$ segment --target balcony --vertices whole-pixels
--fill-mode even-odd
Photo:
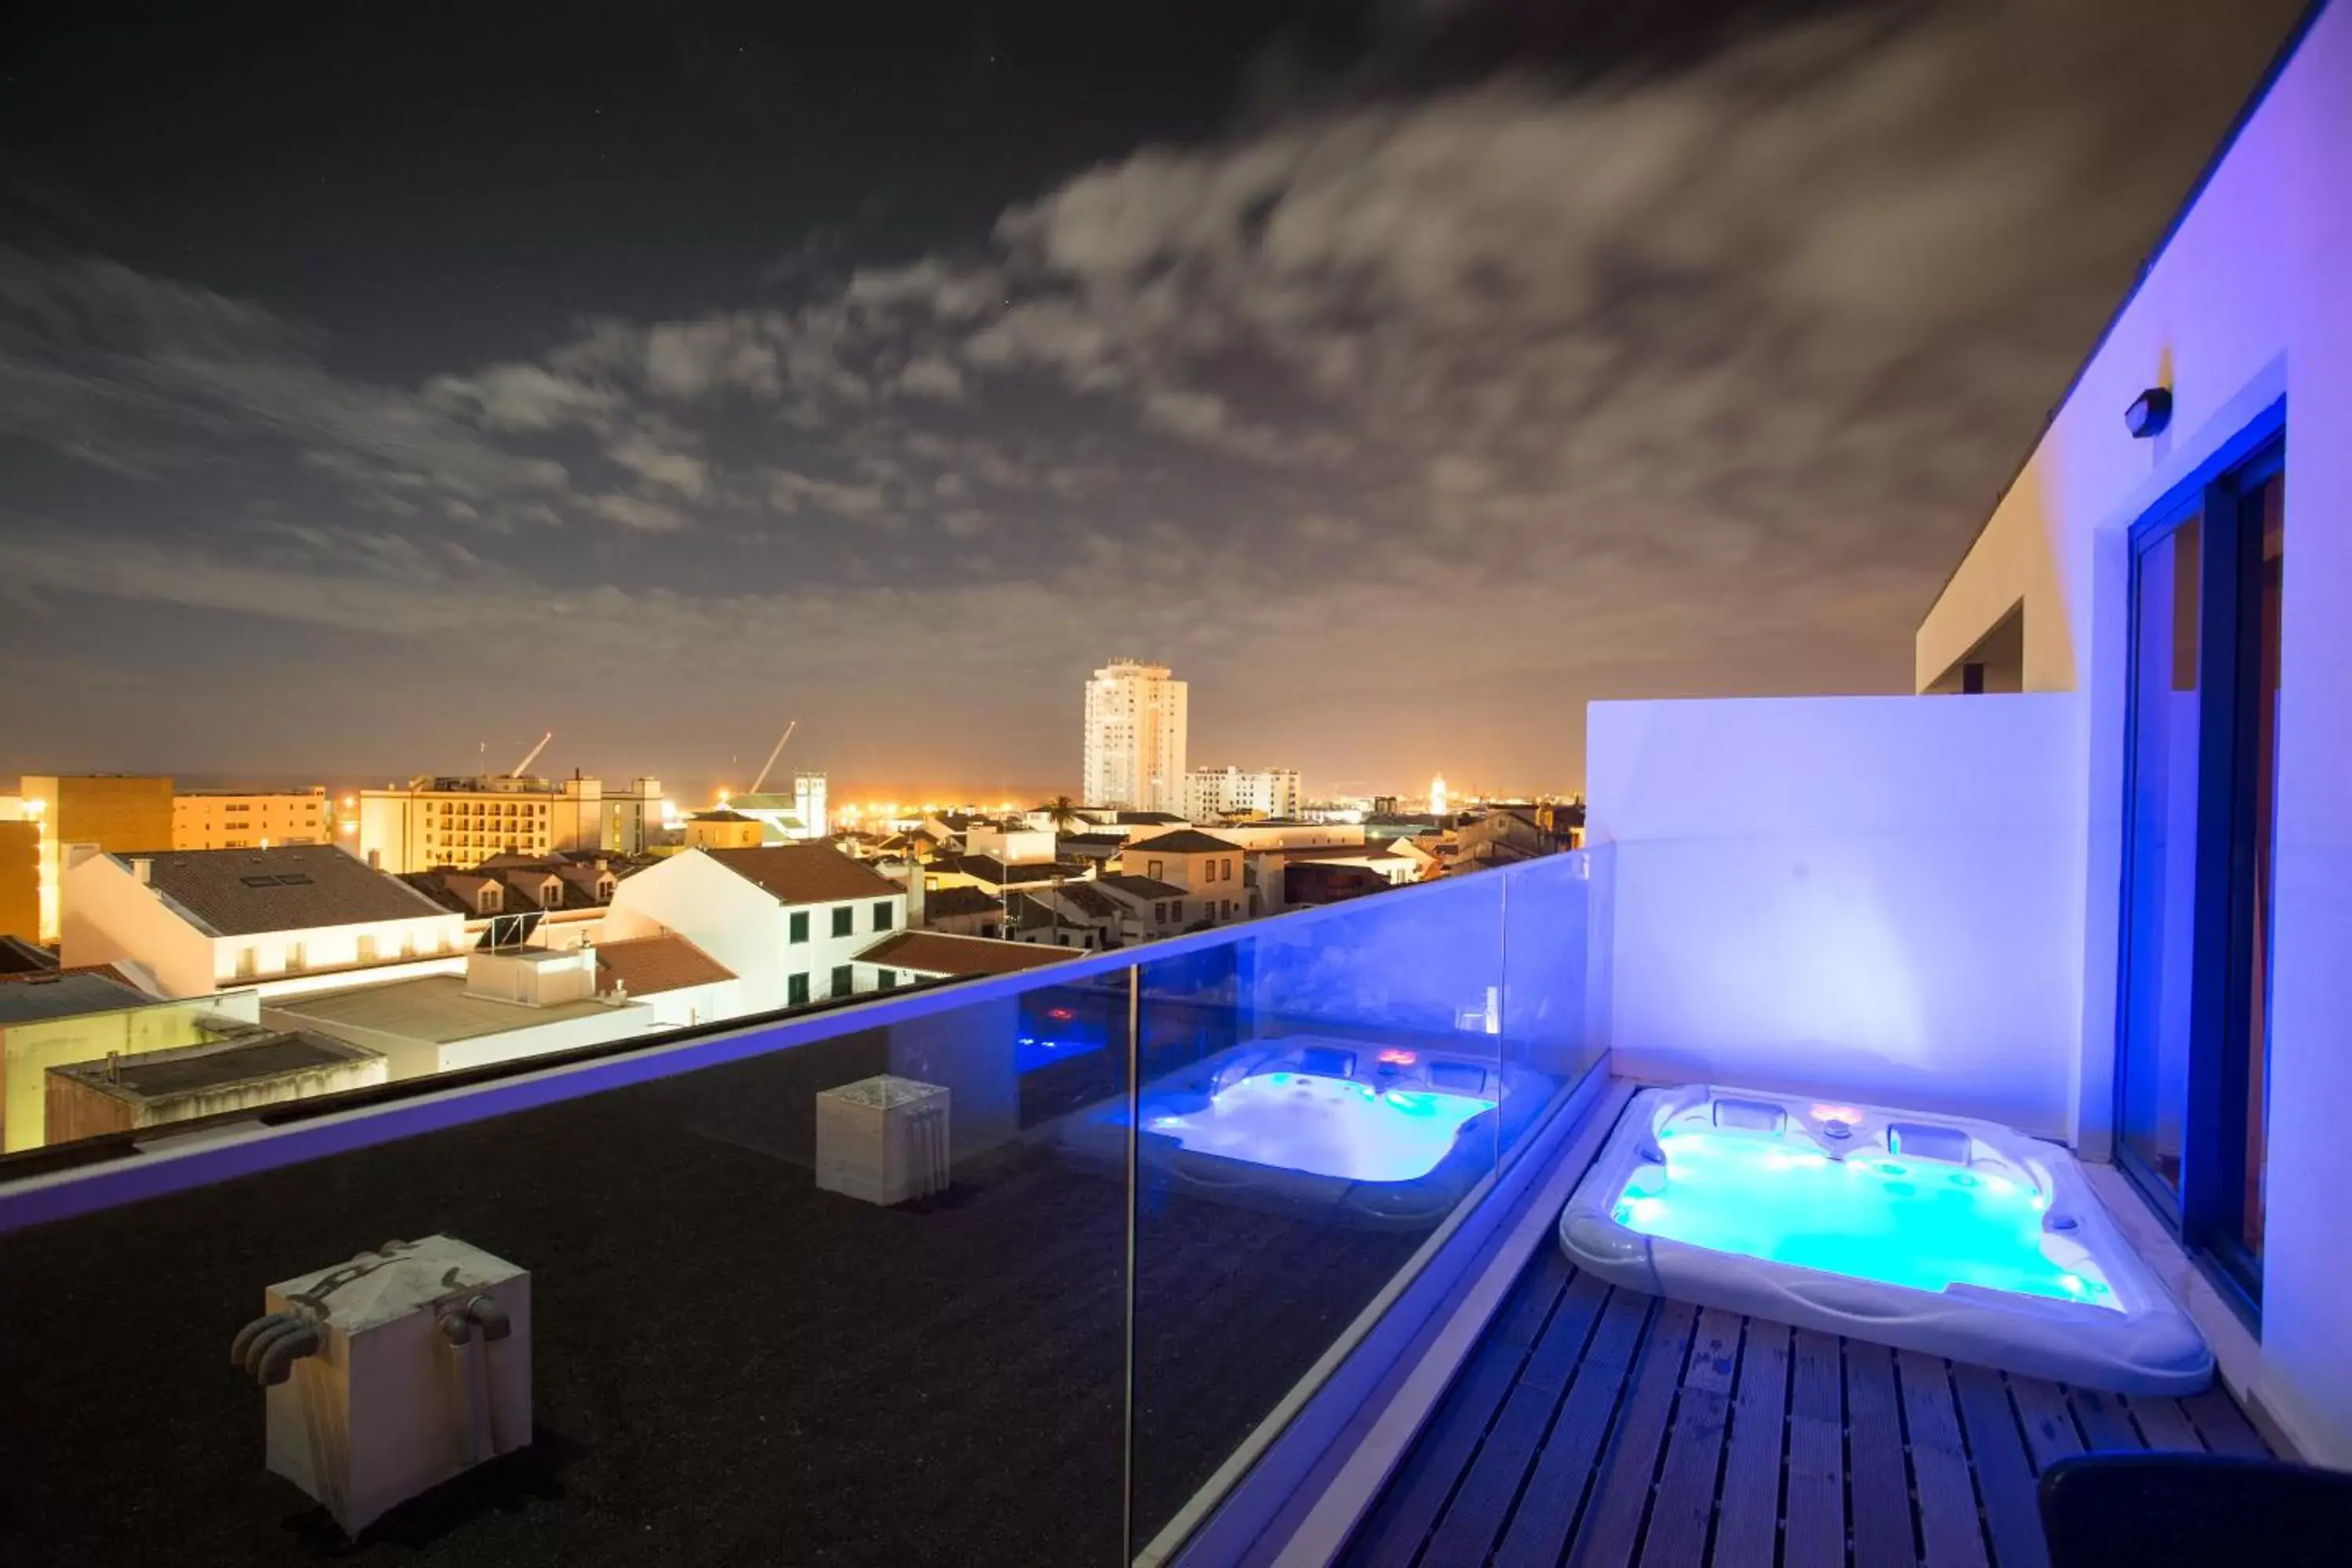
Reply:
[[[708,1561],[1002,1563],[1622,1561],[1897,1562],[2037,1562],[2032,1479],[2057,1455],[2092,1446],[2263,1447],[2228,1394],[2132,1401],[1651,1297],[1575,1273],[1551,1238],[1561,1204],[1633,1089],[1611,1070],[1687,1068],[1656,1045],[1662,962],[1689,953],[1647,944],[1681,863],[1622,819],[1625,842],[1021,974],[281,1107],[144,1142],[92,1141],[0,1165],[0,1468],[16,1499],[8,1530],[44,1563],[121,1563],[169,1544],[188,1561],[393,1560],[425,1549],[445,1563]],[[530,1442],[396,1505],[348,1542],[329,1511],[264,1464],[265,1394],[226,1354],[271,1283],[328,1271],[394,1237],[454,1237],[530,1274]],[[1937,1078],[1929,1050],[1901,1079],[1931,1110],[1985,1110],[1978,1074]],[[1885,910],[1879,960],[1899,961],[1917,922]],[[1711,888],[1738,901],[1743,850],[1718,846]],[[1791,1083],[1853,1065],[1828,1050],[1780,1069]],[[1637,757],[1599,723],[1600,762]],[[1704,1015],[1711,1000],[1685,974],[1681,1006]],[[900,1106],[938,1119],[888,1127]]]

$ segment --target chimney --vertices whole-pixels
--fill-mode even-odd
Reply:
[[[918,862],[910,862],[907,875],[908,900],[906,926],[909,931],[925,929],[925,883],[923,867]]]
[[[129,864],[136,881],[142,886],[151,884],[152,877],[152,859],[143,857],[131,858]]]

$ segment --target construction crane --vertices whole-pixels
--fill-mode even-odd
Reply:
[[[765,763],[747,794],[755,795],[759,793],[766,779],[797,727],[797,719],[791,721],[770,754]]]
[[[524,775],[530,765],[545,749],[552,739],[551,730],[543,734],[540,740],[509,772],[509,777],[519,777]]]

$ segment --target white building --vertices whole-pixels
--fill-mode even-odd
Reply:
[[[334,837],[334,817],[323,786],[303,791],[180,791],[173,796],[172,847],[180,851],[331,843]]]
[[[373,966],[432,962],[454,967],[467,942],[464,918],[394,878],[371,870],[337,847],[319,844],[246,850],[169,851],[149,856],[89,854],[66,870],[61,957],[66,965],[111,963],[137,970],[168,997],[199,996],[227,987],[258,984],[265,994],[316,983],[313,976]]]
[[[745,1011],[768,1012],[873,988],[870,972],[861,979],[856,958],[879,937],[908,927],[906,889],[824,844],[722,850],[688,849],[619,882],[604,927],[608,942],[671,931],[683,935],[739,979]]]
[[[309,1030],[381,1052],[394,1081],[506,1061],[656,1032],[664,1024],[654,1006],[615,993],[598,994],[598,964],[593,951],[528,949],[471,952],[461,974],[436,974],[315,992],[278,999],[263,1009],[263,1022],[272,1027]]]
[[[1096,671],[1086,686],[1083,792],[1087,804],[1139,810],[1182,811],[1186,765],[1187,683],[1171,679],[1170,668],[1123,658]]]
[[[2307,29],[2164,239],[1915,634],[1915,697],[1593,703],[1589,715],[1590,844],[1607,870],[1607,1019],[1614,1071],[1648,1081],[1734,1083],[1993,1120],[2075,1147],[2101,1199],[2150,1252],[2214,1349],[2223,1380],[2307,1460],[2352,1467],[2352,1257],[2343,1194],[2352,1188],[2352,5],[2311,9]]]
[[[1304,798],[1297,770],[1278,768],[1245,771],[1234,765],[1220,769],[1193,769],[1185,775],[1185,816],[1195,822],[1209,822],[1226,816],[1244,815],[1265,817],[1294,818],[1303,811]]]

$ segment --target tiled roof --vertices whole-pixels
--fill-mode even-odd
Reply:
[[[320,845],[201,851],[171,851],[136,858],[150,861],[149,885],[200,929],[216,936],[234,936],[433,917],[448,911],[396,878],[376,871],[337,847]],[[131,856],[110,857],[128,869]]]
[[[1017,863],[1008,866],[994,857],[982,854],[938,856],[926,868],[934,874],[964,874],[1001,887],[1008,883],[1038,882],[1084,876],[1087,867],[1054,861]]]
[[[936,919],[999,914],[1003,909],[1002,899],[986,889],[974,887],[957,887],[925,893],[924,911],[926,919]]]
[[[108,966],[89,966],[41,975],[8,976],[0,988],[0,1026],[125,1009],[156,1000],[121,979]]]
[[[598,966],[597,988],[601,994],[612,991],[615,981],[625,984],[630,996],[646,996],[693,985],[712,984],[735,978],[734,973],[685,937],[671,931],[601,943],[594,947]]]
[[[1221,838],[1196,829],[1185,828],[1139,841],[1130,840],[1125,852],[1153,851],[1169,854],[1219,853],[1238,852],[1241,847],[1231,840]]]
[[[906,892],[904,887],[822,843],[748,848],[695,850],[789,905],[819,903],[885,897]]]
[[[1116,919],[1127,913],[1126,907],[1105,893],[1083,881],[1067,883],[1036,896],[1042,900],[1056,900],[1085,915],[1097,919]]]
[[[1108,874],[1096,879],[1097,886],[1124,893],[1129,896],[1152,901],[1188,897],[1185,888],[1140,875],[1122,874]]]
[[[859,963],[941,975],[964,976],[1007,973],[1045,966],[1074,956],[1073,951],[1024,943],[931,931],[907,931],[882,939],[855,955]]]

